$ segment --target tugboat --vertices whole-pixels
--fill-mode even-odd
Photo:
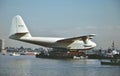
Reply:
[[[111,57],[112,57],[109,62],[106,62],[104,61],[105,62],[101,61],[102,66],[103,65],[116,65],[120,66],[120,54],[116,49],[115,51],[114,40],[112,46],[113,51],[111,53]]]
[[[120,66],[120,54],[115,54],[117,55],[114,55],[112,59],[111,58],[110,62],[103,62],[102,60],[101,64],[104,65],[116,65]]]

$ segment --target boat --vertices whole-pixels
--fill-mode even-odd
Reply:
[[[10,56],[20,56],[20,54],[18,53],[10,53]]]
[[[120,62],[101,62],[102,65],[115,65],[120,66]]]
[[[111,58],[109,62],[103,61],[101,61],[101,65],[116,65],[120,66],[120,54],[115,54],[117,55],[114,55],[112,59]]]
[[[86,56],[84,52],[72,51],[66,51],[62,50],[64,51],[54,51],[44,52],[44,51],[38,54],[36,54],[36,57],[39,58],[46,58],[59,59],[85,59],[89,57],[87,56]]]
[[[5,53],[2,53],[2,55],[5,55]]]
[[[73,59],[87,59],[89,57],[87,56],[73,56]]]

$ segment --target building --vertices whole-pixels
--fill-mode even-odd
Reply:
[[[0,39],[0,52],[4,54],[6,53],[5,46],[5,44],[4,39]]]

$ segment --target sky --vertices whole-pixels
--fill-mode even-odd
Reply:
[[[0,0],[0,39],[5,39],[6,46],[17,47],[23,46],[28,47],[40,47],[35,45],[18,41],[12,40],[8,38],[9,36],[12,19],[14,16],[19,15],[23,18],[32,36],[45,37],[73,37],[91,34],[96,34],[96,36],[92,39],[97,45],[97,49],[101,48],[104,49],[111,47],[113,40],[115,43],[115,47],[118,49],[120,49],[120,4],[120,0]]]

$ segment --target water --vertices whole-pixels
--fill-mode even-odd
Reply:
[[[120,76],[120,66],[116,66],[102,65],[100,64],[100,60],[93,60],[89,59],[88,61],[88,59],[82,60],[74,60],[70,59],[68,60],[48,59],[36,58],[33,56],[18,56],[18,57],[6,55],[5,56],[0,54],[0,76]]]

